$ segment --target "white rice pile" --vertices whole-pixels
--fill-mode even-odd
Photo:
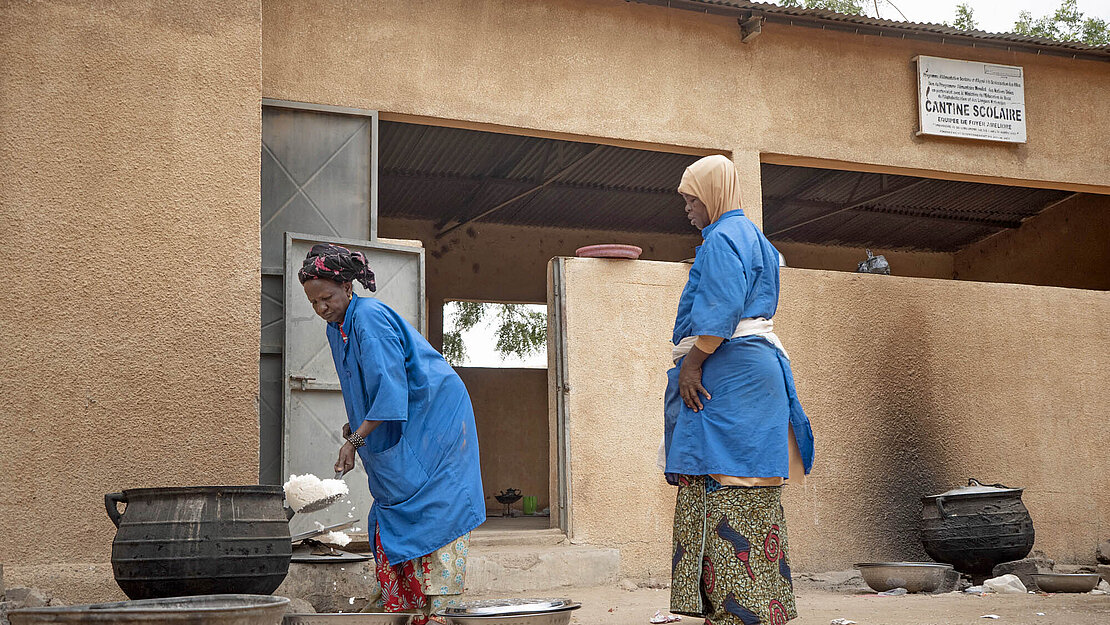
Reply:
[[[299,512],[307,504],[337,495],[341,496],[349,494],[348,486],[343,480],[333,479],[326,479],[322,480],[316,476],[311,474],[291,475],[289,479],[284,485],[285,498],[287,503],[294,511]]]
[[[351,538],[348,534],[341,532],[331,531],[314,538],[320,542],[341,547],[345,546],[351,542]]]

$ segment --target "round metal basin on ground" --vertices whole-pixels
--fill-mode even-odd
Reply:
[[[1100,575],[1095,573],[1087,574],[1083,573],[1065,574],[1032,574],[1031,576],[1039,589],[1045,592],[1056,593],[1086,593],[1094,589],[1099,583]]]
[[[948,564],[907,562],[881,562],[879,563],[859,563],[854,566],[860,571],[867,585],[879,593],[901,587],[912,593],[921,592],[933,592],[941,587],[948,571],[954,568]]]
[[[410,613],[347,613],[343,614],[286,614],[282,625],[409,625],[414,615]]]
[[[442,610],[438,615],[447,619],[448,625],[567,625],[571,619],[571,613],[582,605],[567,599],[505,599],[468,602]]]
[[[142,600],[60,607],[27,608],[10,612],[7,617],[13,625],[30,625],[67,623],[80,624],[90,623],[124,625],[156,625],[164,623],[180,625],[279,625],[289,600],[283,596],[233,595],[209,595]]]

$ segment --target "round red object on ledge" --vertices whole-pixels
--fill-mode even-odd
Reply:
[[[632,245],[616,244],[601,244],[599,245],[592,245],[579,248],[576,251],[577,257],[600,258],[638,259],[642,252],[642,248]]]

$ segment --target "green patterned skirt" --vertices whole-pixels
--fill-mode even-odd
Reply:
[[[705,618],[708,625],[781,625],[797,617],[787,551],[787,532],[781,500],[781,487],[764,487],[752,488],[723,486],[708,476],[680,476],[675,513],[672,570],[671,612]]]

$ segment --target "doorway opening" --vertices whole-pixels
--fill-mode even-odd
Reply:
[[[380,183],[378,227],[379,236],[421,241],[427,253],[426,280],[429,317],[429,341],[438,349],[451,354],[459,337],[452,335],[458,303],[523,304],[548,303],[547,281],[548,261],[557,256],[573,256],[579,247],[603,243],[629,243],[643,248],[642,259],[678,261],[691,257],[700,237],[686,219],[676,188],[685,167],[709,152],[657,146],[615,145],[597,140],[514,134],[504,129],[467,128],[389,120],[386,114],[380,124]],[[552,355],[529,354],[530,363],[503,367],[496,349],[499,313],[493,308],[486,314],[497,326],[481,339],[488,361],[461,361],[455,366],[470,392],[478,426],[488,521],[482,530],[567,529],[566,500],[568,476],[561,455]],[[549,509],[549,517],[522,517],[522,500],[512,504],[516,517],[502,517],[504,507],[495,497],[510,487],[537,498],[537,510]],[[548,316],[546,304],[528,311]],[[466,352],[479,349],[466,343]]]
[[[550,527],[550,492],[547,391],[547,304],[450,300],[443,305],[443,353],[467,386],[474,411],[479,440],[482,478],[488,495],[494,493],[493,499],[487,498],[487,529],[545,529]],[[497,500],[497,494],[505,495],[517,490],[522,499],[504,504]]]

